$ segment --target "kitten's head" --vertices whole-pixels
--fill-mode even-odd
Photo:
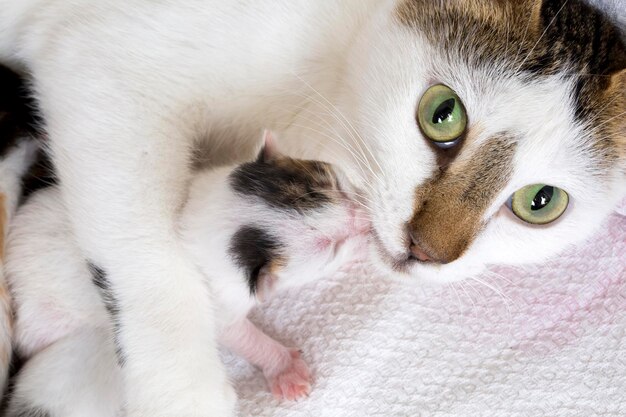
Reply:
[[[336,271],[351,254],[355,241],[369,230],[369,224],[363,211],[351,193],[349,183],[338,169],[324,162],[291,158],[280,153],[270,134],[266,132],[263,148],[255,161],[241,165],[230,174],[229,180],[230,188],[242,199],[239,204],[246,207],[247,218],[238,219],[240,226],[230,240],[230,252],[236,262],[246,273],[251,292],[263,299],[278,289],[305,283]],[[235,211],[242,212],[241,207],[234,207]]]
[[[577,0],[401,0],[389,5],[365,30],[350,55],[340,104],[367,149],[356,148],[372,169],[354,164],[364,190],[369,190],[376,253],[381,262],[403,276],[435,281],[454,281],[482,271],[486,264],[537,262],[590,235],[626,193],[626,50],[621,32],[596,10]]]

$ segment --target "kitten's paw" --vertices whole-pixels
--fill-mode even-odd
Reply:
[[[290,355],[280,370],[265,375],[271,391],[275,398],[280,399],[285,399],[291,401],[296,400],[303,397],[308,396],[311,388],[311,380],[310,373],[308,366],[300,356],[300,351],[293,349],[289,351]]]

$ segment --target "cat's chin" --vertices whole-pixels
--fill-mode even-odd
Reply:
[[[466,280],[478,275],[486,269],[485,267],[471,267],[467,268],[461,267],[456,267],[450,264],[446,265],[425,264],[414,260],[408,260],[400,264],[396,263],[391,264],[378,256],[374,256],[371,260],[376,270],[391,279],[405,283],[410,282],[421,285],[439,285]]]

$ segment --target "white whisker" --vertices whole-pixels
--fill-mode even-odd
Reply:
[[[327,110],[334,117],[336,121],[340,123],[346,131],[350,134],[357,144],[362,155],[366,160],[367,158],[364,152],[363,147],[367,150],[371,157],[376,163],[380,171],[382,172],[382,168],[375,157],[375,156],[367,146],[365,142],[356,129],[337,107],[316,89],[300,76],[294,72],[291,73],[323,100],[328,104],[325,104],[309,96],[309,98]],[[376,175],[374,171],[368,165],[373,175]],[[341,119],[337,117],[341,115]]]
[[[537,46],[547,32],[548,30],[556,20],[556,19],[565,6],[568,2],[570,0],[565,0],[563,4],[549,23],[544,30],[533,46],[522,61],[516,70],[516,72],[519,72],[528,58],[529,58],[534,51]]]

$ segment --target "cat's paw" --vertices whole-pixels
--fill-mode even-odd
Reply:
[[[311,380],[310,373],[308,366],[304,360],[300,358],[300,351],[293,349],[289,351],[289,357],[280,369],[270,373],[266,373],[265,377],[272,393],[276,399],[283,399],[291,401],[308,396],[311,388]]]

